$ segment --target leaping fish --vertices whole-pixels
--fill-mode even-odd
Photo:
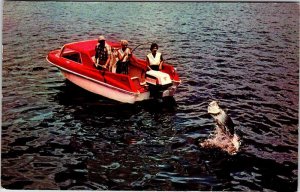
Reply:
[[[215,133],[212,137],[205,140],[205,141],[199,144],[203,147],[210,148],[219,148],[227,152],[232,155],[237,153],[239,149],[240,145],[240,140],[239,136],[235,134],[235,126],[232,120],[229,115],[227,115],[225,111],[221,109],[217,101],[213,101],[209,104],[208,109],[208,113],[213,117],[216,124],[216,128]]]

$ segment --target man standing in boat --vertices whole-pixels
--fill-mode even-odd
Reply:
[[[146,60],[148,65],[148,69],[151,70],[156,70],[158,71],[162,69],[163,58],[161,53],[157,51],[158,49],[158,45],[156,43],[152,43],[150,49],[151,51],[152,52],[147,55]]]
[[[98,43],[95,48],[95,65],[97,69],[100,69],[109,67],[111,52],[111,48],[105,41],[105,37],[101,35],[98,39]]]
[[[131,49],[127,47],[128,45],[128,41],[126,40],[121,40],[121,42],[120,42],[122,47],[118,51],[118,57],[119,61],[117,62],[117,66],[116,73],[119,73],[128,74],[128,70],[129,58],[131,55]]]

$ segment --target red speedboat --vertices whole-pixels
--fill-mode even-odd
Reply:
[[[126,103],[136,103],[134,102],[160,97],[169,97],[174,95],[177,87],[181,81],[174,67],[170,64],[164,63],[161,71],[152,71],[154,70],[147,71],[147,65],[145,60],[139,59],[133,55],[130,58],[130,63],[128,69],[128,75],[115,73],[115,72],[104,69],[99,70],[94,65],[93,57],[95,56],[95,47],[97,43],[97,39],[93,40],[90,40],[66,44],[61,49],[52,51],[47,56],[47,61],[57,67],[68,80],[81,87],[89,91],[111,99]],[[116,51],[121,48],[120,43],[109,42],[105,42],[110,45],[112,49],[110,66],[115,66],[117,59],[115,55]]]

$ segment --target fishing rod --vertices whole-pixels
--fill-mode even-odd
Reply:
[[[136,47],[132,49],[131,53],[135,52],[134,51],[134,50],[143,45],[149,44],[151,42],[147,42],[140,44],[136,46]]]

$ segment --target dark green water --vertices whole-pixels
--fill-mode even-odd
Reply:
[[[2,101],[1,186],[8,189],[52,189],[165,190],[296,191],[298,174],[299,40],[299,3],[189,3],[137,2],[133,3],[119,2],[112,3],[60,2],[13,2],[4,2],[3,13],[3,24]],[[128,39],[131,47],[148,42],[157,41],[165,59],[176,67],[183,82],[173,100],[162,105],[153,101],[144,102],[133,105],[121,104],[89,93],[66,82],[60,72],[44,60],[48,52],[70,42],[96,38],[103,33],[111,41]],[[214,99],[220,100],[223,107],[227,109],[232,118],[243,141],[240,152],[233,157],[219,151],[200,148],[197,141],[207,138],[214,129],[213,119],[207,115],[207,104]],[[138,56],[143,58],[149,50],[148,45],[135,51]]]

